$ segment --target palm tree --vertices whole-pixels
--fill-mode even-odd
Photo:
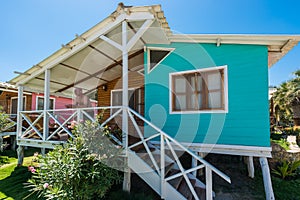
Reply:
[[[285,119],[293,119],[294,125],[296,126],[300,126],[300,69],[293,73],[295,74],[295,78],[283,83],[278,87],[277,91],[273,94],[274,108],[277,121],[282,121]]]

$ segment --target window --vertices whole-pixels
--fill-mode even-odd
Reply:
[[[18,97],[12,97],[11,100],[11,107],[10,111],[11,109],[11,114],[17,114],[18,110]],[[23,109],[21,110],[26,110],[26,97],[23,97]]]
[[[196,70],[184,72],[170,74],[171,95],[171,99],[170,103],[171,107],[171,112],[175,113],[178,112],[227,112],[227,69],[225,65],[224,67],[220,67],[207,69]]]
[[[35,109],[39,110],[43,110],[44,108],[44,97],[42,97],[38,96],[37,99],[37,108]],[[54,108],[54,99],[52,98],[50,98],[49,106],[49,110],[53,110]]]
[[[173,48],[165,48],[149,47],[148,50],[148,73],[149,73],[158,65],[175,49]]]
[[[142,92],[143,88],[138,88],[140,89],[130,89],[128,90],[129,100],[129,107],[141,114],[142,114],[143,107],[142,96]],[[111,93],[111,105],[114,106],[121,106],[122,104],[122,90],[112,90]],[[111,111],[114,112],[115,112],[115,110]]]

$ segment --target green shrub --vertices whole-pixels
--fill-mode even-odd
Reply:
[[[289,142],[286,141],[286,139],[283,139],[283,138],[279,140],[275,140],[271,139],[271,141],[279,145],[286,150],[289,150],[290,149],[289,146],[290,145]]]
[[[69,140],[64,146],[56,146],[54,150],[49,152],[45,157],[39,157],[38,161],[39,165],[36,169],[32,167],[28,169],[33,172],[32,179],[29,181],[30,191],[37,192],[39,196],[43,196],[47,199],[59,199],[63,200],[82,199],[98,199],[104,196],[113,184],[120,182],[121,179],[118,171],[111,167],[122,166],[122,161],[120,156],[122,149],[117,147],[110,142],[106,135],[103,134],[103,130],[99,128],[97,122],[93,123],[87,121],[83,124],[78,124],[73,132],[76,138]]]
[[[273,169],[272,172],[280,177],[280,178],[285,179],[287,177],[291,177],[296,175],[297,171],[300,166],[300,160],[292,162],[289,162],[285,160],[276,168],[278,169]]]

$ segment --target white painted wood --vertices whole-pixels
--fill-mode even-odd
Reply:
[[[259,159],[262,171],[264,186],[265,190],[266,200],[273,200],[275,199],[273,190],[272,185],[270,172],[268,164],[268,161],[266,157],[260,157]]]
[[[166,194],[165,187],[165,181],[166,183],[165,178],[165,146],[164,137],[161,133],[160,140],[161,140],[160,151],[160,162],[161,166],[160,166],[161,171],[160,175],[161,179],[161,198],[164,199],[166,195],[165,192]]]
[[[19,85],[21,86],[18,86],[18,104],[17,111],[18,109],[17,118],[17,138],[20,138],[22,134],[22,119],[21,112],[23,109],[23,86]]]
[[[206,200],[212,200],[213,198],[212,183],[212,171],[207,165],[205,170],[206,178]]]
[[[152,14],[148,12],[132,12],[134,13],[130,13],[130,15],[126,15],[126,19],[128,22],[133,21],[141,21],[154,19],[154,18],[153,14]]]
[[[272,149],[271,147],[251,146],[233,145],[210,144],[196,143],[190,143],[182,142],[181,144],[186,147],[194,151],[194,152],[207,153],[225,154],[232,155],[248,156],[259,157],[266,157],[270,158],[272,157],[271,153]],[[155,141],[151,142],[155,145],[158,145],[159,143]],[[174,144],[172,144],[175,149],[176,149],[180,148],[178,147]]]
[[[139,29],[133,37],[128,41],[127,46],[127,51],[130,51],[131,49],[145,32],[151,25],[152,24],[154,20],[149,19],[144,22],[144,23]]]
[[[198,160],[193,157],[192,156],[192,160],[191,167],[193,168],[197,166],[198,162]],[[195,177],[197,174],[197,170],[195,171],[193,171],[192,173]]]
[[[18,149],[17,147],[18,162],[18,166],[22,166],[24,157],[24,146],[19,145]]]
[[[46,69],[45,72],[44,89],[44,110],[43,127],[43,140],[45,141],[47,137],[48,139],[49,129],[49,116],[47,114],[47,110],[49,110],[50,102],[50,77],[51,73],[50,69]]]
[[[255,172],[254,167],[253,156],[248,156],[246,160],[247,164],[248,171],[248,175],[249,177],[254,178],[255,174],[254,176],[255,173],[253,172]]]
[[[190,114],[209,113],[227,113],[229,112],[228,107],[229,102],[228,95],[228,76],[227,65],[222,65],[224,66],[220,66],[214,67],[216,66],[211,67],[193,70],[189,70],[177,72],[170,73],[169,76],[169,113],[172,114]],[[214,70],[218,70],[223,68],[224,72],[224,109],[204,110],[181,111],[174,111],[172,110],[173,94],[172,87],[173,89],[173,82],[172,80],[174,75],[183,75],[188,73],[203,72],[208,72]]]
[[[122,45],[121,45],[114,41],[103,35],[102,34],[99,38],[103,40],[113,46],[121,51],[122,51],[123,48]]]
[[[122,115],[122,129],[123,137],[122,135],[123,141],[123,147],[125,150],[125,154],[127,157],[128,153],[128,115],[127,111],[128,105],[128,54],[126,46],[127,46],[127,22],[124,20],[122,23],[122,74],[122,87],[123,91],[122,96],[122,104],[123,108]],[[130,187],[131,183],[130,176],[131,176],[130,171],[126,172],[127,171],[124,172],[123,189],[125,191],[130,191]],[[127,159],[129,158],[125,158],[125,160]]]

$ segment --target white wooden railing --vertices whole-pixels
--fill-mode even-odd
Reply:
[[[164,199],[165,191],[165,184],[172,180],[182,176],[186,182],[195,200],[198,200],[199,198],[189,178],[189,174],[195,171],[203,168],[205,171],[206,199],[211,200],[213,197],[212,182],[212,171],[228,182],[231,182],[230,178],[219,170],[189,149],[154,125],[135,111],[130,108],[117,106],[113,107],[108,107],[83,108],[77,109],[66,109],[42,111],[23,111],[19,113],[22,121],[28,123],[28,127],[20,134],[20,138],[26,139],[30,134],[35,133],[36,139],[50,142],[54,140],[54,136],[63,132],[70,137],[74,137],[67,125],[74,121],[79,122],[85,118],[95,122],[95,116],[102,111],[106,111],[109,116],[104,122],[100,124],[100,128],[108,125],[113,120],[120,121],[122,112],[124,109],[126,111],[129,117],[128,127],[130,122],[132,127],[134,128],[138,135],[140,141],[130,145],[131,146],[123,146],[125,151],[134,151],[133,149],[139,145],[143,145],[153,164],[156,173],[160,176],[161,182],[161,195]],[[180,171],[177,174],[167,177],[165,173],[166,150],[170,151],[174,159],[174,163],[176,163]],[[176,153],[178,150],[185,152],[198,161],[200,164],[189,169],[185,169]],[[160,162],[156,161],[150,149],[149,144],[152,141],[159,142],[160,158]],[[56,127],[52,133],[40,129],[50,128],[48,127],[40,127],[39,123],[46,115],[49,120],[49,124],[54,123]],[[123,141],[128,139],[128,134],[123,135],[122,141],[112,135],[112,138],[118,145],[127,144],[129,143]],[[154,134],[144,136],[148,132],[144,130],[145,127],[150,128],[155,131]],[[94,111],[94,116],[91,116],[88,112],[92,110]],[[138,124],[137,120],[143,124]],[[46,135],[45,133],[50,133]]]
[[[137,131],[141,141],[134,144],[128,147],[129,150],[139,145],[143,144],[157,172],[161,178],[161,194],[163,198],[165,193],[164,189],[164,185],[171,180],[183,176],[194,198],[198,200],[199,198],[188,176],[188,174],[205,167],[206,187],[206,199],[213,199],[212,180],[212,172],[216,173],[225,180],[230,183],[231,182],[230,178],[212,165],[199,156],[189,149],[184,146],[180,143],[144,118],[139,114],[130,108],[127,108],[129,117]],[[170,150],[172,155],[175,159],[175,161],[179,168],[180,172],[176,174],[166,178],[165,169],[165,150]],[[196,160],[200,162],[200,165],[185,170],[175,151],[174,146],[176,146],[176,150],[179,150],[187,153]],[[160,149],[161,155],[160,166],[159,166],[148,146],[147,142],[152,140],[160,140]],[[145,123],[144,126],[149,126],[158,133],[152,135],[145,138],[136,122],[135,117],[139,118],[141,120]]]

